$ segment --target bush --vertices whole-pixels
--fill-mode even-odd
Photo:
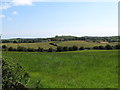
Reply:
[[[115,45],[115,49],[120,49],[120,45]]]
[[[100,50],[104,50],[106,48],[104,46],[100,46],[98,47]]]
[[[64,48],[63,46],[63,51],[68,51],[69,49],[66,45]]]
[[[3,50],[4,49],[8,47],[6,45],[2,45]]]
[[[5,45],[2,45],[2,50],[7,51],[8,49],[9,48]]]
[[[43,52],[44,51],[42,47],[41,49],[40,47],[36,50],[39,52]]]
[[[78,50],[78,47],[74,45],[72,48],[73,48],[73,51]]]
[[[106,50],[110,50],[114,48],[111,47],[113,46],[107,45],[105,46]]]
[[[87,47],[84,49],[90,50],[92,48]]]
[[[16,49],[12,47],[10,47],[9,46],[8,51],[16,51]]]
[[[99,46],[94,46],[93,49],[99,49]]]
[[[53,50],[54,49],[50,48],[49,47],[48,52],[53,52]]]
[[[69,47],[68,49],[69,51],[73,51],[73,47]]]
[[[19,63],[13,64],[14,63],[10,64],[6,63],[6,61],[4,60],[2,60],[2,86],[3,90],[17,90],[19,88],[26,88],[25,85],[26,85],[28,81],[30,76],[29,75],[23,68],[23,67],[18,64]]]
[[[17,51],[26,51],[28,50],[24,47],[18,46],[17,49]]]
[[[56,51],[59,52],[63,51],[63,47],[59,46],[58,46]]]
[[[85,48],[84,47],[80,47],[79,50],[84,50]]]
[[[34,52],[37,51],[33,48],[28,48],[27,51],[30,52]]]

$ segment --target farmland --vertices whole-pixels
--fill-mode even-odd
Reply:
[[[107,43],[103,43],[93,42],[79,41],[65,41],[61,42],[54,42],[59,46],[71,46],[75,45],[79,47],[85,46],[83,47],[88,47],[101,46],[99,45],[105,46],[106,44]],[[113,45],[119,44],[116,42],[112,42],[107,44]]]
[[[32,43],[2,43],[2,45],[6,45],[8,47],[12,47],[17,48],[18,46],[22,46],[28,48],[33,48],[37,49],[39,47],[46,49],[50,48],[50,47],[54,49],[56,49],[56,47],[52,45],[48,44],[50,43],[54,43],[58,45],[59,46],[71,46],[75,45],[79,47],[83,47],[81,46],[88,47],[99,46],[100,45],[105,46],[106,44],[107,43],[103,43],[91,42],[81,41],[75,40],[77,41],[56,41],[46,42]],[[107,44],[111,45],[115,45],[119,43],[116,42],[112,42]]]
[[[9,62],[17,62],[22,66],[29,72],[30,76],[30,80],[28,84],[27,83],[27,87],[36,87],[36,82],[37,80],[41,80],[41,84],[45,87],[43,88],[114,88],[118,87],[118,71],[117,73],[118,67],[118,51],[116,50],[85,50],[81,51],[77,51],[61,52],[51,52],[53,53],[45,52],[40,53],[36,52],[10,52],[4,51],[3,54],[3,58],[4,58]]]
[[[46,49],[51,48],[49,47],[55,48],[56,48],[56,47],[49,44],[51,42],[43,42],[39,43],[4,43],[1,45],[7,45],[5,46],[17,48],[18,46],[22,46],[28,48],[33,48],[37,49],[39,47]]]

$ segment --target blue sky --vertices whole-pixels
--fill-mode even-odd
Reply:
[[[118,9],[117,2],[37,2],[30,5],[25,5],[17,6],[13,6],[2,11],[1,17],[0,19],[2,19],[2,38],[15,38],[19,37],[28,38],[37,38],[52,37],[56,35],[64,35],[83,36],[113,36],[118,35]]]

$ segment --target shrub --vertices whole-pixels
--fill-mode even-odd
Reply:
[[[106,50],[110,50],[114,48],[111,47],[113,46],[107,45],[105,46]]]
[[[2,89],[5,90],[17,90],[19,88],[27,88],[25,86],[27,83],[29,79],[29,75],[23,68],[23,67],[18,64],[19,63],[13,64],[14,63],[10,64],[6,63],[6,61],[4,60],[2,60]]]
[[[59,52],[63,51],[63,47],[59,46],[58,46],[56,51]]]
[[[85,48],[84,47],[80,47],[79,50],[84,50]]]
[[[12,47],[10,47],[9,46],[8,51],[16,51],[16,49]]]
[[[68,47],[69,51],[73,51],[73,47],[69,47],[69,49]]]
[[[115,49],[120,49],[120,44],[116,45],[115,44]]]
[[[85,49],[90,50],[91,48],[90,47],[86,47]]]
[[[3,50],[4,49],[8,47],[6,45],[2,45]]]
[[[32,52],[37,51],[33,48],[28,48],[27,50],[28,52]]]
[[[49,47],[48,52],[53,52],[53,50],[54,49],[50,48]]]
[[[69,49],[66,45],[64,48],[63,46],[63,51],[68,51]]]
[[[99,49],[99,46],[94,46],[93,49]]]
[[[78,47],[74,45],[72,48],[73,48],[73,51],[78,50]]]
[[[2,50],[7,51],[8,49],[9,48],[5,45],[2,45]]]
[[[28,50],[24,47],[18,46],[17,49],[17,51],[26,51]]]
[[[44,51],[43,48],[38,47],[37,51],[39,52],[43,52]]]
[[[106,48],[104,46],[100,46],[98,47],[100,50],[104,50]]]

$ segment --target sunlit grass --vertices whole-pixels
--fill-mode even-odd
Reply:
[[[118,51],[116,50],[85,50],[83,51],[60,52],[56,53],[56,52],[51,53],[45,52],[41,53],[33,52],[3,52],[3,57],[12,62],[18,62],[29,72],[31,77],[30,80],[30,81],[27,86],[30,87],[35,87],[35,85],[36,81],[41,80],[41,82],[45,88],[116,88],[118,84],[118,75],[117,71],[118,67]]]

